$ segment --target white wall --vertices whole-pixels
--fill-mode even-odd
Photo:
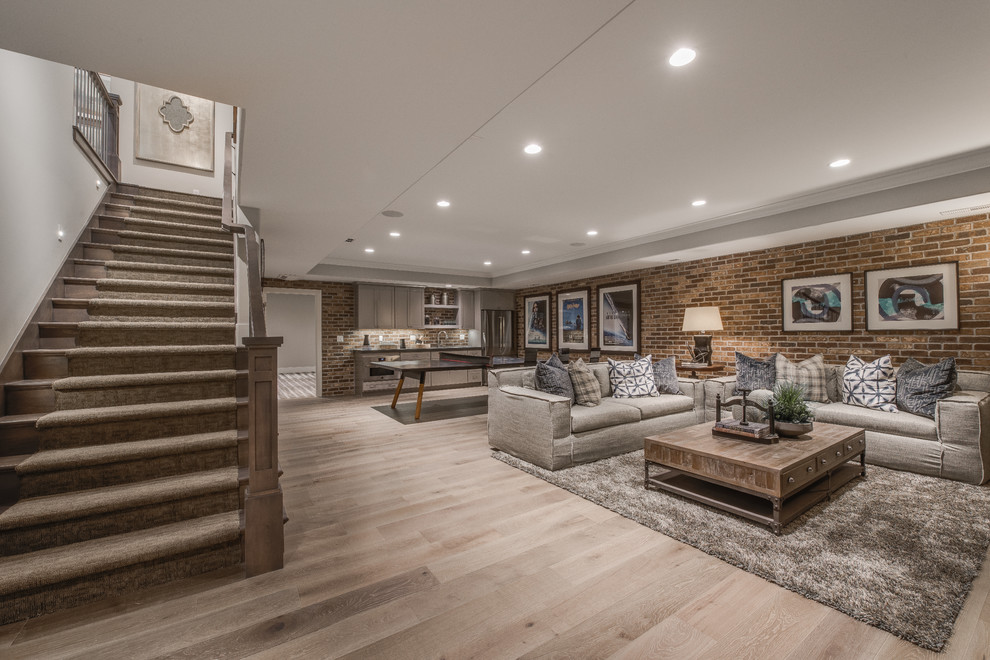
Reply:
[[[280,371],[306,370],[315,371],[317,360],[317,312],[313,294],[290,293],[268,289],[266,293],[266,323],[268,336],[283,336],[284,342],[279,350],[278,363]]]
[[[0,365],[5,363],[17,338],[29,320],[105,192],[107,184],[72,139],[74,68],[7,51],[0,50],[0,174],[0,335]],[[66,232],[60,243],[56,231],[60,224]]]
[[[135,83],[124,79],[104,77],[109,92],[121,96],[119,144],[121,163],[121,182],[177,192],[192,193],[221,198],[223,191],[223,181],[225,134],[233,130],[233,107],[222,103],[215,103],[214,122],[214,172],[208,172],[134,158],[135,125]]]

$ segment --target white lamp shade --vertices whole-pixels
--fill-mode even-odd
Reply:
[[[700,332],[722,330],[723,326],[720,318],[719,307],[715,306],[703,307],[686,308],[685,311],[682,331]]]

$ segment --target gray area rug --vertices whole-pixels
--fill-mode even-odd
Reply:
[[[990,545],[990,489],[868,465],[866,478],[850,482],[829,502],[821,503],[786,527],[782,536],[775,536],[768,528],[674,495],[644,489],[642,450],[552,473],[499,451],[492,451],[495,458],[745,570],[934,652],[943,649]]]

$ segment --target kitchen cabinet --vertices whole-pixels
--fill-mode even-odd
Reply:
[[[422,329],[424,322],[424,288],[402,287],[384,285],[356,284],[355,289],[355,329]]]
[[[462,329],[474,330],[479,328],[480,324],[480,310],[477,305],[478,297],[475,291],[471,290],[461,290],[458,292],[459,302],[459,308],[458,327]]]

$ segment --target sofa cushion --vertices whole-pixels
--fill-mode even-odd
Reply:
[[[934,421],[921,416],[905,413],[894,415],[879,410],[841,403],[830,403],[814,409],[816,422],[824,422],[861,428],[870,431],[910,437],[927,440],[937,440],[936,425]]]
[[[847,362],[843,377],[843,403],[896,413],[897,409],[895,404],[896,390],[893,366],[889,355],[867,363],[855,356],[851,356]]]
[[[642,419],[650,419],[666,415],[693,410],[694,404],[693,398],[680,394],[662,394],[658,397],[647,397],[614,399],[617,404],[638,408]]]
[[[547,362],[538,362],[535,369],[536,389],[540,391],[566,397],[574,401],[574,391],[568,371],[554,354]]]
[[[572,406],[571,411],[571,433],[578,433],[621,424],[640,421],[641,415],[639,409],[632,406],[622,405],[610,397],[602,398],[600,405],[594,407]]]
[[[655,382],[657,389],[660,394],[669,394],[676,395],[681,393],[676,371],[676,360],[673,356],[664,359],[652,362],[652,368]]]
[[[609,377],[614,398],[653,397],[659,396],[653,376],[652,365],[650,355],[630,362],[612,360],[608,358]]]
[[[776,377],[776,382],[787,381],[800,385],[804,390],[804,396],[805,400],[820,402],[825,402],[829,400],[827,389],[827,374],[823,355],[816,355],[797,364],[793,363],[781,354],[777,354],[775,365]]]
[[[952,357],[941,360],[938,364],[927,366],[910,357],[897,372],[896,389],[896,405],[902,410],[927,417],[934,420],[936,404],[938,400],[951,396],[955,390],[957,377],[955,361]]]
[[[737,374],[735,388],[737,392],[741,390],[757,390],[761,389],[772,390],[776,377],[776,353],[772,354],[766,358],[762,359],[753,358],[737,351],[735,354],[736,358],[736,370]]]
[[[581,358],[569,363],[567,369],[572,382],[575,399],[575,404],[583,406],[596,406],[600,404],[601,398],[601,391],[598,379],[590,371]]]

